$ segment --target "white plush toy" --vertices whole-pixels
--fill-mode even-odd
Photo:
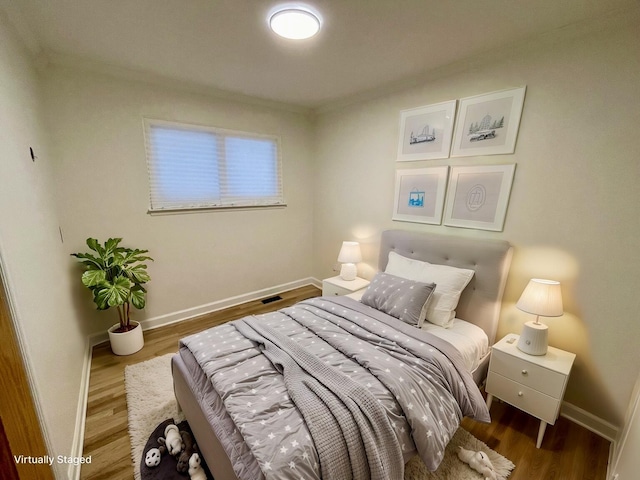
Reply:
[[[497,480],[497,476],[492,464],[487,455],[481,451],[476,452],[459,447],[458,456],[460,460],[468,464],[472,468],[485,477],[485,480]]]
[[[160,443],[166,445],[167,450],[169,454],[175,456],[179,454],[184,447],[181,436],[179,432],[178,427],[174,424],[169,424],[165,429],[165,438],[160,437],[158,440]]]
[[[162,450],[158,448],[152,448],[147,451],[145,458],[145,466],[152,468],[157,466],[161,463],[161,458]],[[163,449],[164,451],[164,447],[160,447]]]
[[[207,480],[206,474],[201,466],[201,461],[200,457],[198,453],[193,453],[189,460],[189,467],[188,472],[191,480]]]

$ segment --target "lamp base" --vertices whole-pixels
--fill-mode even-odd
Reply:
[[[341,265],[340,275],[341,279],[347,281],[351,281],[356,279],[357,275],[357,266],[353,263],[345,263]]]
[[[525,322],[525,324],[517,344],[518,349],[527,354],[539,356],[547,354],[548,340],[548,326],[541,323],[537,323],[533,321]]]

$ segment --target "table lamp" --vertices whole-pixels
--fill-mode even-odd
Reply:
[[[538,279],[531,279],[522,294],[516,305],[517,308],[525,312],[536,315],[536,320],[527,322],[525,324],[517,344],[518,349],[530,355],[546,355],[548,344],[548,327],[539,321],[539,316],[550,317],[555,317],[563,315],[563,308],[560,283],[552,280]]]
[[[350,281],[355,280],[357,275],[357,268],[355,264],[361,261],[362,257],[359,243],[352,241],[344,241],[338,256],[338,262],[342,264],[340,272],[340,276],[343,280]]]

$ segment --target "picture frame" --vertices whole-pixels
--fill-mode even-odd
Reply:
[[[505,90],[464,98],[460,100],[454,137],[451,152],[451,157],[509,154],[514,153],[524,102],[526,86]]]
[[[431,224],[441,224],[449,166],[444,166],[415,169],[397,169],[396,174],[394,210],[392,220]]]
[[[450,173],[444,215],[443,225],[494,231],[503,231],[515,170],[515,164],[508,165],[470,166],[453,166]]]
[[[449,158],[457,100],[452,100],[439,103],[401,111],[400,116],[400,128],[397,161],[413,161]]]

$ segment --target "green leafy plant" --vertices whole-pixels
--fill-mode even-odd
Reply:
[[[94,301],[98,310],[105,310],[115,306],[118,312],[120,326],[117,332],[124,332],[135,328],[130,323],[130,304],[139,309],[144,308],[146,303],[146,290],[142,285],[150,280],[146,264],[141,262],[154,259],[145,255],[149,250],[132,249],[119,246],[122,238],[110,238],[102,245],[97,239],[87,238],[86,243],[93,253],[75,253],[70,255],[75,257],[86,267],[82,275],[82,283],[92,291]]]

